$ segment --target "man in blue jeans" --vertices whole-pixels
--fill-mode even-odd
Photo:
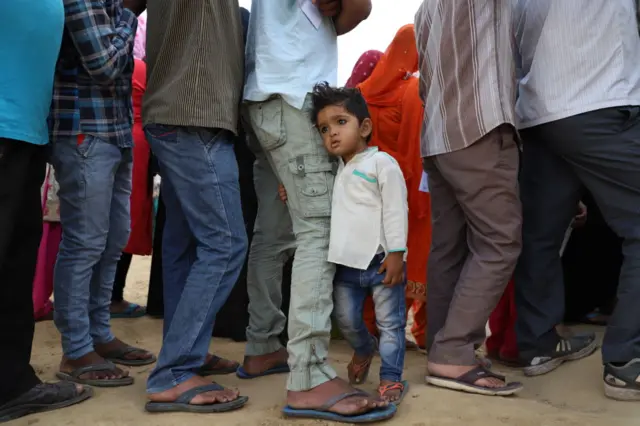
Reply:
[[[57,376],[63,379],[96,386],[121,386],[133,384],[133,378],[113,364],[144,365],[155,362],[155,357],[146,351],[131,347],[111,334],[109,308],[117,262],[128,240],[130,224],[129,199],[131,190],[132,146],[131,126],[132,122],[131,81],[133,66],[132,50],[137,21],[135,15],[118,0],[105,3],[86,0],[65,0],[65,31],[55,76],[52,110],[50,116],[50,137],[53,145],[52,160],[59,184],[60,212],[63,235],[54,274],[54,321],[62,336],[63,357]]]
[[[243,37],[238,0],[195,0],[189,1],[157,0],[149,3],[147,38],[148,83],[143,108],[143,118],[149,143],[159,162],[166,216],[163,239],[164,339],[158,362],[147,383],[148,402],[145,409],[155,412],[186,411],[204,413],[227,411],[242,407],[248,399],[234,390],[227,389],[201,376],[203,366],[216,367],[219,359],[210,362],[208,350],[215,318],[238,278],[246,255],[247,239],[241,205],[237,165],[232,142],[237,131],[238,110],[243,80]]]

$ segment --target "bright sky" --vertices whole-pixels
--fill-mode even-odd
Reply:
[[[400,1],[382,0],[372,0],[373,9],[369,18],[361,24],[353,31],[339,38],[339,84],[344,84],[349,77],[358,58],[364,51],[372,49],[384,51],[391,41],[397,30],[402,26],[409,23],[413,23],[414,15],[423,0],[404,0]],[[239,0],[240,5],[250,10],[251,0]],[[282,1],[280,0],[257,0],[261,1]]]

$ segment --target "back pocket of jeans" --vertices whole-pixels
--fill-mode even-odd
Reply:
[[[270,100],[259,103],[253,103],[248,106],[250,124],[263,150],[270,151],[283,146],[286,142],[286,138],[283,113],[284,103],[282,97],[277,97]]]

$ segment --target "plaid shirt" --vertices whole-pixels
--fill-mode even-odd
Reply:
[[[122,7],[122,0],[64,0],[65,14],[65,28],[60,55],[56,70],[51,112],[49,118],[51,142],[73,138],[79,135],[92,135],[123,148],[133,147],[131,134],[132,118],[132,86],[131,81],[134,63],[132,54],[137,22],[136,14]]]

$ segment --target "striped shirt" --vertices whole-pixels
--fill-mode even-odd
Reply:
[[[420,94],[426,106],[421,141],[421,152],[423,156],[432,156],[451,152],[466,148],[503,123],[514,124],[515,78],[512,14],[512,0],[424,0],[415,17],[416,42],[420,59]]]
[[[143,117],[144,123],[226,129],[237,133],[238,112],[244,77],[244,52],[242,26],[238,0],[154,0],[148,2],[146,56],[148,69],[147,89],[143,105]]]
[[[514,18],[518,51],[519,96],[516,107],[520,128],[526,128],[600,109],[619,106],[640,105],[640,45],[636,17],[636,0],[616,0],[596,1],[574,0],[515,0]]]
[[[81,134],[94,136],[123,148],[133,147],[131,132],[132,119],[131,82],[133,71],[133,44],[138,20],[132,11],[123,8],[121,0],[98,1],[94,0],[64,0],[65,16],[65,31],[56,70],[49,122],[51,142],[68,139]]]

